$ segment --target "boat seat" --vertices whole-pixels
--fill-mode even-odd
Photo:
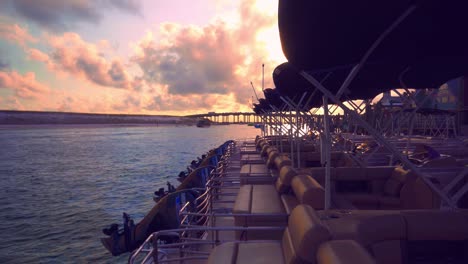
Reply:
[[[241,185],[250,184],[270,184],[274,183],[275,179],[272,175],[270,171],[265,164],[245,164],[241,166],[240,175],[240,181]]]
[[[275,169],[279,171],[280,171],[283,166],[292,166],[292,162],[289,158],[288,156],[284,155],[279,155],[274,159]]]
[[[349,264],[353,263],[357,264],[360,263],[367,264],[376,263],[366,250],[356,242],[352,240],[334,240],[323,243],[320,247],[317,252],[317,264]]]
[[[245,164],[264,164],[264,161],[260,155],[261,154],[245,154],[241,156],[240,164],[241,166]]]
[[[258,151],[255,146],[242,146],[240,149],[240,153],[243,154],[257,154],[258,152]]]
[[[337,208],[352,209],[394,210],[411,209],[423,209],[438,208],[440,204],[440,200],[427,185],[423,180],[410,171],[405,170],[400,167],[384,166],[376,166],[364,168],[354,168],[338,167],[330,169],[331,175],[332,204]],[[309,172],[318,182],[323,184],[325,176],[325,168],[312,168],[304,170]]]
[[[244,185],[240,187],[233,209],[233,214],[250,214],[247,216],[234,216],[235,226],[286,226],[288,214],[287,216],[283,203],[274,186],[275,185]],[[266,232],[253,231],[248,233],[236,231],[236,237],[239,239],[243,238],[248,239],[274,239],[281,236],[281,232]]]
[[[289,223],[284,232],[281,240],[273,241],[267,241],[231,242],[222,244],[214,248],[209,257],[208,264],[221,263],[228,263],[232,264],[243,263],[268,264],[277,264],[316,263],[320,264],[343,263],[359,263],[363,264],[374,263],[368,252],[357,243],[352,241],[335,241],[327,242],[330,238],[330,233],[328,229],[317,215],[314,209],[306,205],[298,205],[292,212],[289,218]]]
[[[276,150],[274,151],[269,152],[266,163],[267,167],[271,169],[275,168],[275,159],[280,155],[279,151]]]
[[[463,211],[419,210],[389,211],[374,211],[359,210],[346,212],[340,211],[319,212],[319,215],[322,219],[323,223],[329,230],[332,240],[341,240],[346,239],[355,240],[371,254],[379,264],[426,263],[468,263],[468,213]]]
[[[295,175],[295,170],[289,166],[285,166],[281,172],[276,185],[242,185],[239,191],[233,209],[233,214],[248,214],[248,216],[234,216],[236,226],[285,226],[287,223],[288,216],[295,207],[299,204],[307,204],[318,209],[322,209],[324,204],[324,188],[311,177],[307,175]],[[268,232],[269,233],[253,231],[248,234],[249,239],[272,239],[280,237],[280,233]],[[236,237],[246,236],[245,232],[238,232]]]

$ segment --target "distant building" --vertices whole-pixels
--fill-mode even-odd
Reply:
[[[390,91],[383,93],[383,96],[380,101],[382,105],[383,106],[398,107],[403,106],[402,98],[398,96],[391,96],[391,92]]]

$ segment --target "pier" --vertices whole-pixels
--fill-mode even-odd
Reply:
[[[223,124],[241,124],[258,123],[262,123],[262,117],[252,112],[225,112],[221,113],[209,112],[210,113],[202,114],[189,115],[186,117],[199,118],[205,118],[209,119],[212,123]]]

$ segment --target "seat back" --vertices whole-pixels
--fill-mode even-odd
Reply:
[[[407,236],[403,249],[403,260],[408,263],[453,263],[455,264],[468,263],[468,216],[462,212],[450,211],[430,210],[432,211],[403,211],[402,214],[405,219]]]
[[[269,169],[273,168],[275,165],[275,159],[280,155],[279,151],[275,150],[276,151],[271,151],[269,152],[266,164]]]
[[[325,194],[324,189],[315,179],[308,175],[298,175],[292,179],[291,185],[293,192],[297,199],[300,204],[306,204],[310,206],[315,209],[324,209]]]
[[[282,242],[283,254],[285,258],[285,263],[316,263],[316,252],[319,246],[324,242],[330,239],[331,235],[327,227],[325,226],[317,215],[314,209],[307,205],[298,205],[292,212],[288,220],[288,226],[284,232]]]
[[[284,166],[280,169],[279,174],[279,176],[276,182],[276,188],[278,192],[278,193],[283,194],[289,193],[291,188],[291,182],[294,177],[298,174],[296,170],[291,166]]]
[[[408,171],[407,171],[400,167],[396,167],[392,173],[392,175],[387,180],[384,185],[384,189],[383,191],[384,195],[398,197],[400,196],[400,192],[405,182],[406,182]]]
[[[289,158],[288,156],[284,155],[278,155],[274,160],[276,170],[280,171],[283,166],[292,166],[292,162]]]
[[[378,263],[384,264],[421,263],[468,263],[468,213],[463,211],[420,210],[408,210],[404,211],[356,211],[336,219],[329,219],[327,225],[334,239],[351,239],[356,241],[369,251]]]
[[[402,241],[406,238],[406,225],[403,217],[398,213],[394,214],[378,215],[364,219],[359,223],[357,230],[358,234],[357,239],[371,253],[378,263],[385,264],[397,264],[401,263],[402,257],[401,249],[402,245]]]
[[[400,193],[400,197],[402,204],[402,209],[425,209],[440,208],[440,197],[436,194],[433,191],[420,177],[411,172],[406,175],[407,178],[404,185],[402,187]]]

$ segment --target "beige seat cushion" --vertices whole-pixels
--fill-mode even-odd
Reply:
[[[240,179],[241,185],[250,184],[269,184],[274,183],[275,178],[272,177],[270,172],[266,165],[264,164],[244,164],[246,165],[242,165],[240,172]]]
[[[278,194],[274,186],[272,185],[252,185],[252,198],[251,213],[255,214],[256,213],[285,213],[282,203]]]
[[[323,187],[315,180],[311,177],[307,175],[298,175],[293,178],[291,186],[294,193],[298,201],[302,204],[306,204],[311,206],[315,209],[320,209],[324,208],[324,197],[325,195]]]
[[[242,185],[239,191],[233,209],[233,214],[251,214],[247,216],[234,216],[234,221],[236,226],[287,226],[288,216],[278,193],[277,193],[274,185]],[[252,240],[257,239],[280,239],[283,231],[250,231],[246,232],[242,231],[237,231],[235,236],[239,239],[248,239]]]
[[[406,177],[408,173],[408,171],[406,171],[400,167],[396,167],[393,172],[390,178],[385,182],[384,187],[384,194],[389,196],[398,197],[400,196],[400,191],[406,180]]]
[[[268,156],[268,158],[266,162],[267,167],[271,169],[272,168],[275,166],[275,159],[281,154],[277,151],[271,151]]]
[[[402,251],[401,253],[402,246],[402,242],[399,240],[385,240],[383,241],[377,242],[371,246],[371,251],[377,263],[382,264],[402,264]]]
[[[394,210],[401,209],[402,205],[401,200],[397,197],[385,196],[381,196],[378,198],[379,202],[379,209],[392,210]]]
[[[342,199],[350,201],[354,206],[360,209],[378,209],[379,203],[379,197],[378,195],[362,193],[339,193],[341,194],[336,194],[340,200],[341,199]]]
[[[352,240],[335,240],[323,243],[319,248],[317,254],[317,264],[372,264],[376,263],[375,261],[364,248],[354,241]]]
[[[452,212],[436,210],[429,210],[425,211],[421,210],[416,210],[414,211],[403,211],[401,213],[405,220],[407,225],[407,240],[468,240],[468,220],[465,214],[458,212]]]
[[[280,170],[278,179],[276,183],[276,188],[279,193],[283,194],[289,192],[291,184],[293,177],[297,175],[297,171],[293,168],[291,166],[285,165]]]
[[[283,238],[283,253],[285,257],[286,263],[300,263],[315,262],[316,254],[316,250],[320,244],[330,239],[330,232],[323,224],[312,207],[305,205],[298,205],[292,212],[288,221],[288,227],[284,233]]]
[[[296,175],[297,175],[297,172],[292,166],[288,165],[284,165],[280,170],[279,177],[283,180],[285,184],[290,185],[291,183],[292,178]]]
[[[238,192],[233,209],[233,213],[242,214],[250,213],[251,211],[252,188],[252,185],[245,185],[241,186]]]
[[[214,248],[208,259],[208,264],[234,264],[236,263],[241,264],[245,263],[262,264],[281,264],[285,263],[281,247],[281,243],[278,241],[273,241],[269,242],[245,243],[239,243],[231,242],[222,244]]]
[[[281,264],[285,263],[280,241],[274,241],[270,242],[248,243],[240,243],[238,247],[238,252],[236,262],[240,264],[246,263],[259,264]]]
[[[275,165],[277,170],[280,171],[283,166],[292,166],[292,161],[285,155],[278,155],[274,160]]]
[[[207,263],[210,264],[217,264],[221,263],[230,264],[234,264],[236,263],[238,247],[238,243],[230,242],[215,247],[210,254]]]
[[[282,196],[281,194],[281,199],[286,212],[286,214],[290,215],[292,211],[299,203],[297,199],[294,195],[288,194],[283,194]]]

